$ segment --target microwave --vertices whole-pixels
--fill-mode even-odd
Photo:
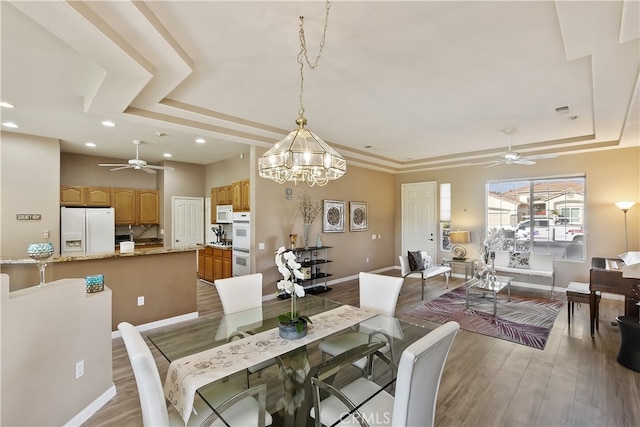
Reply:
[[[233,210],[232,205],[217,205],[216,222],[219,223],[233,223]]]

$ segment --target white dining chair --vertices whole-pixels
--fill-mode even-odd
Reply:
[[[394,316],[399,293],[404,282],[404,278],[369,273],[359,272],[359,293],[360,307],[390,318]],[[393,325],[388,328],[381,327],[377,328],[361,327],[356,331],[342,334],[325,339],[318,345],[323,355],[335,356],[355,347],[373,340],[385,340],[388,344],[379,351],[385,353],[392,350],[392,342],[396,327]],[[364,371],[367,367],[367,358],[361,358],[353,364]]]
[[[262,307],[262,283],[263,277],[262,273],[249,274],[251,275],[236,276],[228,278],[215,280],[214,284],[219,295],[223,310],[225,316],[245,311]],[[248,372],[252,374],[257,372],[259,377],[262,370],[276,363],[274,359],[269,359],[248,368]],[[247,376],[247,384],[249,380]]]
[[[395,385],[395,397],[384,390],[380,390],[380,386],[366,378],[361,377],[341,388],[337,389],[319,375],[311,377],[314,406],[309,413],[315,420],[315,426],[328,425],[346,426],[351,425],[369,425],[361,420],[380,425],[388,425],[396,427],[423,426],[434,426],[437,396],[442,373],[452,344],[459,327],[458,323],[452,321],[438,327],[406,348],[403,352],[399,363]],[[327,378],[333,380],[336,371],[341,366],[332,366],[329,359],[321,369],[330,373]],[[320,390],[328,392],[330,396],[321,401]],[[344,365],[344,360],[335,363]]]
[[[138,390],[144,427],[171,426],[185,426],[184,421],[177,412],[168,410],[159,373],[153,356],[144,339],[134,326],[127,322],[123,322],[118,325],[132,366]],[[238,389],[226,383],[220,387],[214,398],[210,391],[207,397],[211,403],[215,400],[217,410],[229,425],[248,426],[267,426],[272,424],[272,416],[265,410],[266,398],[266,383],[249,389]],[[225,424],[218,418],[204,401],[196,395],[194,403],[194,411],[188,421],[188,426],[199,426],[204,425],[221,426]]]

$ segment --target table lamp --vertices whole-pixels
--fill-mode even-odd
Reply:
[[[628,201],[625,201],[621,202],[617,202],[614,204],[624,212],[625,226],[625,252],[628,252],[628,243],[627,222],[627,211],[636,204],[635,203],[635,202]]]
[[[454,260],[458,260],[465,259],[466,255],[466,248],[462,245],[470,243],[470,231],[450,231],[449,235],[450,241],[452,245],[451,250]]]

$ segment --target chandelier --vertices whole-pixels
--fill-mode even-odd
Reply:
[[[327,0],[325,22],[319,52],[313,64],[309,61],[304,32],[304,17],[300,16],[299,36],[300,42],[300,51],[297,57],[297,61],[300,66],[300,98],[299,116],[296,120],[297,129],[291,132],[260,157],[258,161],[259,177],[268,178],[280,184],[293,181],[296,186],[298,182],[305,182],[311,186],[317,185],[321,186],[325,185],[331,180],[337,179],[346,173],[346,162],[344,158],[315,134],[306,128],[307,121],[304,115],[303,95],[304,91],[304,61],[312,69],[316,68],[324,47],[330,6]]]

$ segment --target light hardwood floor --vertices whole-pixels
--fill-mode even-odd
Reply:
[[[622,367],[615,360],[620,341],[619,331],[609,323],[624,311],[622,301],[602,299],[600,310],[600,329],[593,340],[590,336],[588,306],[578,306],[570,327],[567,322],[566,305],[557,317],[549,339],[543,351],[461,330],[454,342],[443,375],[438,397],[436,420],[436,426],[640,426],[640,373]],[[113,339],[113,365],[117,396],[86,422],[83,426],[142,426],[142,420],[135,381],[122,339]],[[398,318],[433,328],[436,324],[403,314],[420,303],[420,287],[417,279],[406,279],[395,311]],[[223,313],[217,293],[211,284],[198,282],[198,309],[201,316],[215,316]],[[331,291],[320,296],[344,303],[358,305],[357,280],[334,285]],[[444,280],[429,279],[424,300],[432,299],[445,292]],[[167,375],[168,363],[151,344],[162,379]],[[514,287],[512,293],[548,297],[548,292]],[[449,288],[460,286],[463,279],[452,278]],[[390,271],[389,275],[399,275],[398,271]],[[556,293],[556,298],[564,299],[564,295]]]

